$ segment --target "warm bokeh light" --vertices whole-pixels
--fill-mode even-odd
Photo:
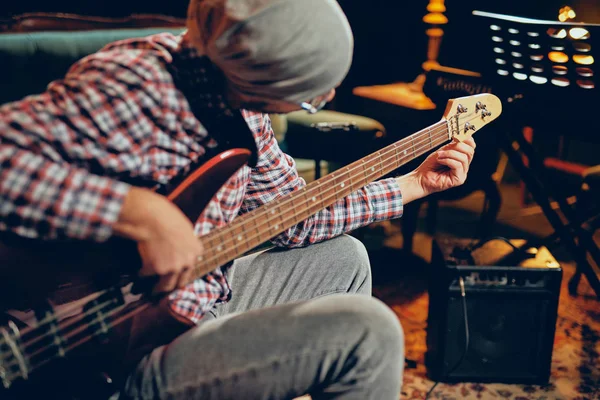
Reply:
[[[586,29],[578,27],[570,29],[569,34],[572,38],[578,40],[582,39],[586,39],[589,37],[589,33]]]
[[[564,63],[568,62],[569,58],[565,53],[553,51],[548,54],[548,58],[553,62],[560,63]]]
[[[446,8],[444,4],[444,0],[430,0],[430,1],[427,7],[427,10],[432,13],[442,13],[446,11]]]
[[[589,80],[577,80],[577,84],[582,88],[587,89],[593,89],[595,88],[595,84],[593,81]]]
[[[578,54],[573,56],[573,61],[578,64],[585,65],[590,65],[594,63],[594,59],[593,56],[589,55],[582,55]]]
[[[544,68],[542,66],[538,65],[532,65],[531,68],[532,71],[537,73],[541,73],[544,72]]]
[[[569,86],[570,83],[568,79],[561,77],[559,78],[553,78],[551,82],[555,85],[561,87],[565,87]]]
[[[563,66],[553,66],[552,68],[554,73],[557,75],[566,75],[568,71],[567,67]]]
[[[446,16],[440,13],[429,13],[423,17],[423,21],[426,23],[440,25],[449,23],[448,22],[448,20]]]
[[[591,45],[588,43],[577,42],[573,43],[573,48],[574,46],[575,50],[583,53],[588,52],[591,50]]]
[[[547,32],[549,36],[560,39],[565,38],[567,35],[567,31],[564,29],[556,30],[558,29],[553,28],[549,28]]]
[[[549,80],[546,78],[541,76],[537,76],[532,75],[529,79],[533,82],[537,84],[544,84]]]
[[[576,71],[580,76],[585,77],[592,77],[594,74],[592,69],[585,67],[578,67],[577,69],[576,67]]]
[[[562,22],[566,22],[567,20],[571,20],[575,18],[576,16],[575,10],[568,6],[564,6],[566,7],[562,7],[559,11],[558,19]]]

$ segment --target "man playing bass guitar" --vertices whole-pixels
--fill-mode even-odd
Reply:
[[[63,79],[52,82],[44,93],[0,106],[0,229],[13,235],[47,241],[62,239],[103,242],[116,235],[136,242],[142,263],[139,275],[160,277],[153,291],[168,293],[169,311],[194,327],[168,344],[154,349],[133,368],[120,391],[120,398],[151,399],[284,399],[311,393],[312,399],[397,399],[400,391],[404,358],[402,330],[393,312],[372,296],[368,256],[361,242],[344,234],[376,221],[401,217],[405,203],[464,183],[475,148],[473,139],[450,143],[429,156],[424,163],[408,175],[371,182],[273,237],[274,249],[246,256],[194,280],[193,267],[206,250],[197,238],[228,224],[236,218],[303,188],[306,183],[298,176],[293,159],[281,151],[274,136],[267,113],[285,113],[302,109],[315,112],[334,97],[336,86],[346,77],[353,56],[353,37],[346,18],[335,0],[190,0],[187,31],[180,36],[164,34],[113,43],[74,64]],[[238,170],[210,201],[196,222],[191,222],[171,201],[151,188],[166,184],[193,163],[203,163],[216,145],[246,134],[254,154],[252,162]],[[245,121],[244,129],[231,133],[229,119]]]

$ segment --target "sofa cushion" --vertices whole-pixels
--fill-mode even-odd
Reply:
[[[0,76],[0,104],[20,99],[27,95],[41,93],[50,82],[63,77],[71,65],[80,59],[100,49],[110,42],[128,38],[141,37],[167,31],[177,34],[183,32],[184,28],[144,28],[142,29],[132,29],[56,32],[14,33],[7,33],[0,35],[0,62],[3,72]]]

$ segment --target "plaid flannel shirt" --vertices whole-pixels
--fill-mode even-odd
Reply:
[[[144,181],[164,184],[192,162],[200,159],[214,142],[209,133],[195,117],[185,97],[175,84],[167,67],[175,55],[191,58],[198,56],[182,37],[165,33],[142,38],[115,42],[75,63],[63,79],[50,83],[46,91],[0,107],[0,229],[26,237],[43,239],[74,238],[101,242],[109,238],[132,182]],[[238,216],[305,186],[305,182],[297,173],[293,159],[280,150],[267,115],[246,111],[242,112],[258,146],[257,166],[241,168],[219,191],[196,222],[196,233],[202,235],[231,221]],[[401,192],[395,179],[386,179],[369,184],[274,238],[273,244],[285,247],[299,247],[331,238],[375,221],[399,217],[403,209]],[[223,269],[216,265],[214,271],[169,295],[173,312],[195,323],[218,302],[227,301],[232,294]]]

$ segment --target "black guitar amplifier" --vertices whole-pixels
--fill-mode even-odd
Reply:
[[[491,240],[472,250],[474,240],[439,238],[434,241],[432,251],[432,270],[429,287],[429,312],[428,316],[426,366],[431,379],[444,382],[492,382],[544,384],[549,378],[559,295],[562,276],[562,269],[547,248],[523,248],[524,240],[503,241],[498,239]]]

